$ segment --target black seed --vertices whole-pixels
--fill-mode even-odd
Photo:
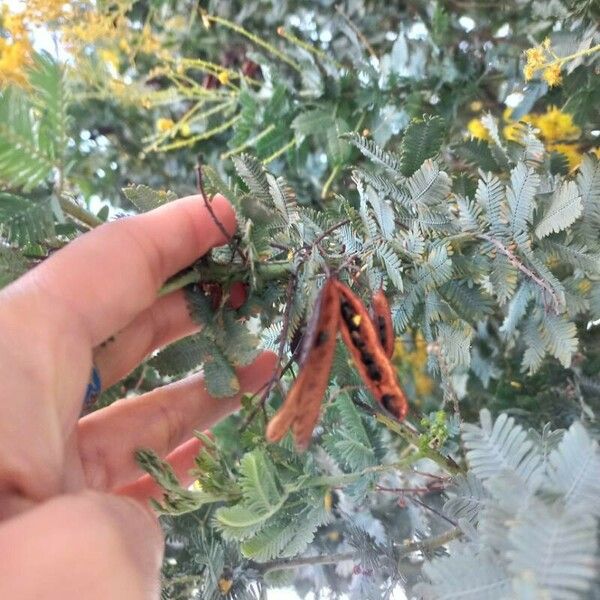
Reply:
[[[351,338],[355,346],[360,349],[365,347],[365,343],[362,339],[359,333],[355,331],[351,331]]]
[[[327,341],[329,337],[328,333],[324,331],[320,331],[317,336],[316,339],[315,343],[315,347],[317,347],[323,344]]]
[[[381,374],[377,368],[377,367],[373,365],[369,365],[367,368],[367,371],[370,378],[375,381],[380,381],[381,379]]]
[[[354,315],[354,313],[351,306],[347,302],[343,301],[341,303],[341,308],[342,314],[345,320],[350,320]]]
[[[392,403],[395,399],[393,395],[388,394],[384,394],[381,398],[381,402],[385,409],[391,412],[393,412],[393,408]]]
[[[381,343],[385,346],[386,342],[386,334],[385,319],[382,317],[378,317],[378,321],[379,335]]]
[[[362,353],[361,354],[361,359],[364,364],[368,366],[374,364],[374,358],[372,354],[368,352],[364,352]]]

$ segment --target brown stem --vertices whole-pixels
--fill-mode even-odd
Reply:
[[[264,574],[272,571],[281,570],[293,569],[304,566],[334,564],[345,561],[359,559],[361,553],[357,551],[327,555],[323,555],[308,557],[302,557],[294,559],[274,560],[257,565],[257,568]],[[442,534],[431,538],[398,546],[397,556],[400,560],[411,553],[424,550],[429,551],[444,545],[462,535],[462,531],[458,528],[453,528]]]
[[[486,234],[480,234],[475,237],[487,241],[495,246],[499,252],[506,256],[513,265],[524,274],[531,279],[544,290],[548,293],[554,302],[556,309],[561,305],[555,292],[550,285],[521,262],[517,256],[500,241]]]

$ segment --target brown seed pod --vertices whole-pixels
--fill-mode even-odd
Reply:
[[[388,357],[380,341],[378,332],[361,300],[344,284],[335,279],[335,284],[339,293],[341,314],[340,327],[343,339],[350,351],[360,375],[363,380],[380,404],[398,419],[403,421],[408,410],[408,405],[406,397],[396,378],[395,370]]]
[[[329,377],[335,349],[335,342],[340,319],[339,295],[334,280],[329,278],[324,285],[320,293],[316,308],[309,323],[304,338],[302,353],[300,359],[301,371],[289,392],[283,405],[269,423],[266,432],[266,439],[270,442],[279,441],[291,427],[296,445],[299,450],[305,450],[310,442],[313,430],[319,418],[321,403],[329,382]]]
[[[392,357],[394,350],[394,334],[390,306],[383,290],[379,289],[374,294],[371,301],[371,317],[378,333],[380,342],[388,358]]]

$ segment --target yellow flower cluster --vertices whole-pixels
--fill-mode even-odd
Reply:
[[[581,130],[573,121],[572,115],[564,112],[555,106],[549,106],[545,113],[524,115],[518,121],[512,120],[512,110],[508,107],[503,114],[503,120],[505,124],[502,131],[505,139],[518,142],[523,138],[523,123],[528,123],[538,130],[540,138],[545,142],[546,147],[549,151],[563,154],[567,159],[570,171],[578,167],[581,161],[582,157],[578,144],[574,142],[581,136]],[[484,140],[490,140],[489,133],[479,118],[475,118],[468,121],[467,128],[472,138]]]
[[[414,349],[409,351],[401,338],[397,338],[395,342],[394,353],[393,357],[394,361],[400,365],[409,365],[412,375],[416,391],[419,396],[426,396],[432,393],[434,386],[433,382],[427,373],[426,368],[428,355],[427,350],[427,344],[422,334],[418,331],[414,340]]]
[[[477,139],[488,141],[490,140],[490,136],[488,131],[479,118],[473,118],[468,122],[467,127],[468,131],[472,138]]]
[[[561,66],[562,62],[554,53],[551,48],[550,38],[546,38],[540,45],[530,48],[525,51],[526,63],[524,69],[524,76],[527,81],[533,78],[538,71],[542,71],[542,77],[551,87],[560,85],[562,81]]]
[[[0,16],[4,35],[0,36],[0,86],[12,85],[25,86],[27,82],[26,73],[27,66],[31,63],[33,50],[29,38],[24,13],[12,13],[5,7]]]
[[[525,58],[526,60],[523,72],[526,81],[531,80],[540,70],[542,74],[542,79],[546,81],[550,87],[557,86],[562,83],[562,69],[565,64],[577,58],[590,55],[596,52],[600,51],[600,44],[577,52],[567,56],[560,57],[552,50],[550,38],[546,38],[541,44],[525,50]]]
[[[31,43],[29,29],[34,26],[57,20],[64,15],[67,5],[66,0],[28,0],[24,8],[17,12],[11,11],[6,5],[0,10],[0,86],[15,85],[23,87],[27,85],[27,67],[32,63],[33,49]]]

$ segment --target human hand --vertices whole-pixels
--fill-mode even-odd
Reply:
[[[199,196],[190,196],[148,213],[111,222],[81,237],[0,292],[0,530],[0,598],[125,598],[132,600],[158,596],[158,576],[162,555],[162,537],[155,518],[142,502],[157,491],[147,476],[142,476],[134,458],[134,450],[142,446],[168,457],[184,484],[200,443],[191,439],[194,430],[206,428],[239,407],[239,396],[228,399],[211,399],[198,375],[133,398],[127,398],[79,420],[84,394],[94,359],[104,387],[111,386],[136,367],[150,352],[198,330],[190,319],[181,290],[157,299],[157,291],[165,280],[212,248],[227,241]],[[275,370],[275,355],[263,352],[251,365],[238,370],[241,393],[258,391]],[[228,233],[235,231],[235,213],[227,200],[218,196],[212,201],[213,212]],[[106,346],[99,346],[112,335],[116,338]]]

